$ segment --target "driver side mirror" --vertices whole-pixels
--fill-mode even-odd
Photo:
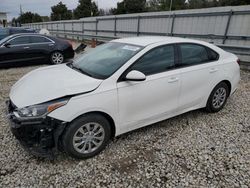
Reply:
[[[3,46],[7,48],[10,48],[11,44],[9,43],[5,43]]]
[[[125,80],[130,81],[142,81],[146,80],[146,78],[145,74],[142,73],[142,72],[135,70],[130,71],[127,75],[126,74]]]

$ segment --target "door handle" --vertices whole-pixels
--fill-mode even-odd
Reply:
[[[54,46],[54,44],[49,44],[49,46]]]
[[[211,68],[209,72],[212,73],[217,72],[219,70],[216,68]]]
[[[169,83],[173,83],[178,81],[180,79],[176,77],[173,77],[169,79],[168,82]]]
[[[31,47],[24,47],[24,49],[29,49]]]

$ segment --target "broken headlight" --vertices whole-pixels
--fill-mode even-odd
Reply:
[[[58,108],[67,104],[68,100],[69,99],[64,99],[62,100],[56,100],[49,102],[37,105],[34,105],[18,109],[16,111],[20,117],[38,117],[46,115],[51,112]]]

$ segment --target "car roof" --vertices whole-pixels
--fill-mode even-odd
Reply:
[[[44,35],[36,33],[19,33],[15,34],[12,34],[11,37],[22,36],[27,35],[40,36],[47,36],[45,35]]]
[[[144,36],[140,37],[134,37],[126,38],[116,39],[111,42],[117,42],[130,44],[135,45],[142,46],[144,47],[152,44],[165,42],[166,44],[171,43],[188,42],[201,43],[201,41],[194,40],[190,39],[176,37],[158,36]]]
[[[39,36],[46,37],[50,39],[56,41],[54,40],[58,40],[58,39],[52,36],[42,34],[36,33],[16,33],[18,34],[13,34],[8,37],[12,38],[20,36]]]

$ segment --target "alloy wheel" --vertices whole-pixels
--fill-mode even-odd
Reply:
[[[53,56],[51,57],[54,64],[59,64],[63,63],[64,57],[62,56],[64,55],[59,52],[55,52],[51,55]]]
[[[222,87],[218,88],[215,92],[212,100],[212,103],[213,107],[217,109],[219,108],[225,103],[227,95],[226,89]]]
[[[93,152],[99,148],[102,144],[104,140],[105,136],[105,132],[103,127],[99,124],[95,122],[91,122],[83,125],[76,131],[73,137],[73,146],[76,151],[83,154],[88,154]]]

